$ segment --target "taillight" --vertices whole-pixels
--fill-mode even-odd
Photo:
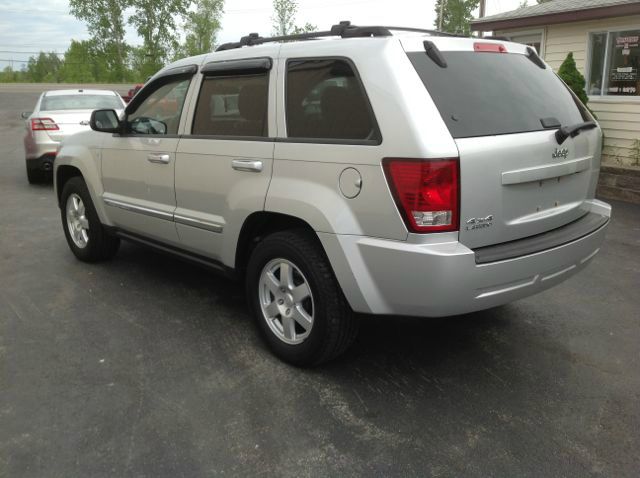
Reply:
[[[31,121],[31,131],[52,130],[59,130],[58,126],[52,119],[48,118],[32,118]]]
[[[432,232],[457,231],[459,227],[459,159],[416,160],[410,159],[398,159],[384,158],[383,165],[386,177],[395,200],[409,230],[417,233]]]
[[[505,53],[507,53],[507,49],[504,45],[497,43],[474,42],[474,51],[477,52]]]

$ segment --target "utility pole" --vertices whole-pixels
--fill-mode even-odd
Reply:
[[[479,18],[483,18],[485,16],[486,6],[486,0],[480,0],[479,11]],[[480,31],[479,34],[480,38],[482,38],[484,36],[484,32]]]
[[[439,19],[438,30],[441,31],[442,31],[443,20],[444,6],[446,0],[441,0],[440,10],[439,15]]]

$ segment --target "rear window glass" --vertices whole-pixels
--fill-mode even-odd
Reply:
[[[541,119],[553,117],[564,126],[576,124],[589,119],[566,86],[550,68],[542,69],[522,54],[506,54],[463,52],[441,52],[447,63],[447,68],[441,68],[423,52],[410,52],[408,56],[429,92],[449,130],[454,138],[485,136],[543,130]]]
[[[287,65],[286,90],[286,117],[288,137],[333,140],[367,140],[378,142],[379,136],[370,106],[362,85],[348,61],[337,59],[320,59],[318,60],[290,60]]]
[[[39,110],[43,111],[70,110],[84,110],[107,109],[124,109],[123,105],[119,98],[114,95],[57,95],[53,96],[44,96]]]

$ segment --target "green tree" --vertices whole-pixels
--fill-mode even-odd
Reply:
[[[19,82],[24,81],[23,76],[24,78],[24,72],[14,70],[11,66],[6,66],[0,73],[0,83],[8,83]]]
[[[553,0],[537,0],[538,5],[539,4],[546,3],[551,1]]]
[[[435,26],[445,32],[453,33],[467,36],[471,34],[470,21],[474,18],[473,14],[474,10],[478,8],[479,0],[437,0],[435,7],[436,17]],[[442,10],[442,21],[440,16]]]
[[[131,0],[69,0],[70,13],[78,19],[86,22],[89,32],[96,43],[93,49],[95,55],[102,56],[107,66],[107,77],[100,79],[106,81],[125,81],[128,75],[126,62],[129,47],[125,44],[125,27],[124,12],[131,4]]]
[[[295,18],[298,8],[297,0],[273,0],[273,8],[274,12],[272,17],[273,27],[272,35],[280,36],[310,32],[317,30],[317,27],[309,23],[302,26],[296,26],[295,22]]]
[[[587,104],[588,98],[585,89],[586,82],[584,77],[577,68],[575,61],[573,57],[573,52],[569,52],[566,58],[561,65],[558,71],[558,74],[561,78],[584,104]]]
[[[143,52],[137,51],[134,55],[136,62],[142,60],[138,67],[140,68],[139,73],[145,78],[155,73],[172,57],[179,46],[176,28],[176,19],[187,14],[187,10],[192,0],[167,0],[163,1],[151,0],[131,0],[134,12],[129,19],[129,23],[134,26],[143,40]]]
[[[220,22],[223,11],[224,4],[224,0],[195,0],[195,11],[189,11],[186,15],[186,22],[184,27],[186,35],[185,42],[179,53],[180,56],[192,56],[213,51],[216,41],[216,36],[221,26]]]
[[[72,40],[70,46],[66,52],[64,57],[64,61],[60,69],[60,77],[62,82],[79,83],[89,83],[97,81],[96,73],[99,73],[96,63],[95,47],[92,41],[78,41]]]
[[[30,57],[28,61],[27,70],[26,74],[30,81],[37,82],[50,82],[52,83],[59,82],[59,71],[62,65],[62,61],[56,53],[53,52],[47,53],[41,51],[37,57]]]

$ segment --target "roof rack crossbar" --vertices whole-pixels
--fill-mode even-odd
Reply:
[[[402,27],[387,26],[383,27],[391,31],[401,31],[406,32],[425,33],[429,34],[433,36],[458,37],[463,37],[467,38],[467,36],[430,29],[424,29],[409,27]]]
[[[262,37],[255,32],[241,38],[239,42],[231,42],[220,45],[215,51],[221,51],[262,44],[269,42],[277,42],[299,40],[310,40],[324,37],[339,36],[343,38],[368,37],[383,37],[392,35],[391,31],[402,31],[422,33],[427,33],[433,36],[450,36],[455,37],[460,35],[458,35],[432,30],[404,27],[368,26],[358,26],[352,25],[350,21],[341,21],[340,23],[332,26],[331,30],[269,37]]]

